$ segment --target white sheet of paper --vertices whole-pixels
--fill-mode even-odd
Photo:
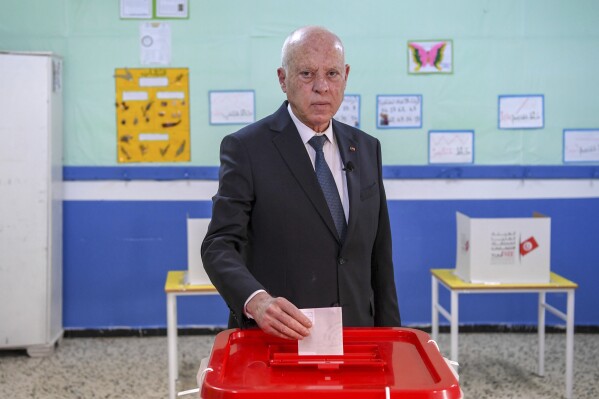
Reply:
[[[145,22],[140,24],[140,57],[142,65],[167,65],[171,63],[171,50],[172,46],[171,41],[171,28],[169,23],[160,22]]]
[[[152,0],[120,0],[120,18],[132,18],[147,19],[152,18]]]
[[[163,18],[187,18],[189,14],[188,13],[188,0],[156,0],[156,16]]]
[[[331,307],[329,308],[322,308],[300,309],[312,322],[312,327],[310,330],[310,335],[302,340],[298,340],[298,355],[343,355],[343,338],[342,307]]]
[[[252,90],[244,90],[240,91],[209,91],[210,111],[210,124],[247,124],[255,122],[255,92]]]

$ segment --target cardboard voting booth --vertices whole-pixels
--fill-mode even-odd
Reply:
[[[384,399],[400,398],[421,399],[459,399],[463,397],[456,374],[441,355],[435,342],[424,332],[410,328],[343,328],[344,355],[299,356],[297,342],[283,339],[266,334],[259,329],[225,330],[217,335],[209,358],[198,372],[198,383],[201,399],[307,399]]]
[[[550,218],[536,213],[532,218],[471,218],[457,211],[456,216],[457,228],[456,275],[465,281],[476,283],[550,283]]]
[[[208,227],[210,222],[210,218],[201,218],[195,219],[187,218],[187,236],[188,258],[188,269],[186,277],[186,283],[193,285],[210,285],[212,284],[204,269],[201,257],[201,245],[207,233]]]

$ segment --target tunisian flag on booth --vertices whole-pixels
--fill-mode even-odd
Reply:
[[[537,242],[534,237],[535,236],[531,236],[531,237],[520,243],[520,253],[523,257],[535,249],[539,246]]]

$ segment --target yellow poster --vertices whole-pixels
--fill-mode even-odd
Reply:
[[[115,70],[117,134],[118,163],[163,162],[190,162],[189,76],[188,68],[156,68],[138,69],[120,68]]]

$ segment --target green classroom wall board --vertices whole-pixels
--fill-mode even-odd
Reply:
[[[221,138],[243,126],[210,123],[210,92],[254,92],[255,121],[272,113],[285,98],[278,84],[276,70],[280,63],[280,50],[285,37],[296,27],[311,24],[325,26],[339,35],[346,46],[346,61],[351,67],[346,93],[360,106],[352,120],[362,129],[381,140],[385,165],[425,165],[462,160],[468,165],[530,165],[599,164],[599,109],[596,97],[599,85],[594,66],[599,62],[599,2],[592,0],[560,1],[529,0],[487,1],[474,0],[401,2],[393,1],[305,1],[300,3],[260,0],[248,2],[191,2],[186,19],[162,19],[154,22],[170,25],[170,62],[157,68],[185,68],[189,74],[189,104],[190,150],[189,166],[217,166]],[[0,51],[50,51],[64,56],[64,161],[66,166],[117,166],[118,161],[114,71],[121,68],[153,68],[140,62],[140,25],[149,21],[121,18],[119,1],[82,2],[77,0],[42,1],[25,0],[3,4],[0,16]],[[390,97],[396,99],[419,98],[418,108],[411,108],[421,120],[406,128],[381,124],[379,100]],[[434,73],[435,41],[447,43],[446,57],[451,56],[451,73]],[[420,73],[408,70],[415,54],[409,43],[422,47]],[[446,157],[447,153],[464,150],[463,144],[471,146],[472,157]],[[528,116],[535,114],[529,125],[514,123],[529,106]],[[433,151],[440,142],[446,146]]]

